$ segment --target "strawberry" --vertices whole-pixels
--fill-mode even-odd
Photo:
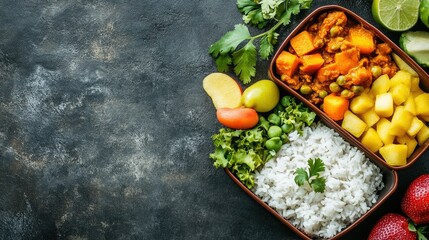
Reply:
[[[417,225],[425,224],[429,223],[429,174],[423,174],[417,178],[412,181],[408,187],[402,199],[401,204],[401,208],[404,213]]]
[[[416,232],[410,231],[408,227],[409,227],[408,219],[400,214],[392,213],[388,213],[381,218],[375,225],[371,231],[368,240],[392,240],[396,239],[407,240],[416,240],[417,236]]]

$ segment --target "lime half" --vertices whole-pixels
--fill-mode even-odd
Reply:
[[[417,23],[419,15],[419,8],[420,0],[373,0],[372,9],[372,13],[374,20],[384,27],[392,31],[405,31],[410,29]]]

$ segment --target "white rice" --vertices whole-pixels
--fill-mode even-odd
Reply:
[[[295,226],[313,237],[329,238],[334,236],[369,210],[378,198],[378,193],[384,186],[381,170],[365,156],[363,152],[348,143],[333,130],[320,123],[316,123],[309,127],[305,127],[303,135],[299,135],[296,131],[289,134],[290,142],[284,145],[275,158],[266,163],[264,167],[255,173],[255,185],[253,192]],[[321,158],[325,165],[325,171],[320,174],[326,179],[326,187],[324,193],[318,193],[297,185],[294,180],[296,168],[308,169],[307,162],[309,158]]]

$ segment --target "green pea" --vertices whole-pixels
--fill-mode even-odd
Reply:
[[[280,125],[281,121],[281,119],[277,114],[273,113],[271,113],[268,117],[268,121],[273,124],[276,125]]]
[[[345,98],[349,99],[350,98],[353,96],[353,92],[347,89],[345,89],[341,91],[340,95]]]
[[[344,75],[340,75],[336,80],[336,82],[338,85],[343,86],[346,82],[346,77]]]
[[[269,150],[279,151],[283,144],[283,143],[280,137],[275,137],[268,139],[265,143],[265,147]]]
[[[377,66],[372,66],[371,68],[371,72],[373,76],[373,77],[377,78],[378,77],[382,74],[382,70],[380,66],[376,65]]]
[[[282,125],[281,128],[284,133],[290,133],[292,130],[293,132],[294,126],[291,124],[286,123]]]
[[[300,92],[303,94],[310,94],[312,91],[311,87],[307,85],[302,85],[300,88]]]
[[[280,137],[283,132],[281,128],[281,127],[274,125],[272,127],[271,125],[268,131],[268,136],[271,138],[276,137]]]
[[[364,91],[364,87],[363,86],[353,85],[355,86],[351,86],[353,87],[351,88],[354,94],[359,95]]]
[[[341,89],[340,84],[339,86],[337,82],[332,82],[331,84],[330,82],[329,88],[331,92],[336,93],[341,91]]]
[[[318,96],[321,98],[325,98],[328,94],[329,93],[325,90],[321,90],[320,92],[319,90]]]
[[[340,27],[338,26],[333,26],[330,30],[330,35],[331,37],[335,37],[339,35],[340,33]]]

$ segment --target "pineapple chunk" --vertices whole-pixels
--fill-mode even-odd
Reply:
[[[388,164],[392,166],[402,166],[406,164],[407,162],[408,147],[406,145],[400,144],[387,144],[379,149],[379,153]]]
[[[391,123],[388,119],[384,118],[382,118],[377,122],[376,126],[376,130],[380,138],[386,146],[387,144],[391,144],[394,142],[395,136],[390,134],[389,131]]]
[[[419,90],[420,89],[419,82],[420,84],[420,80],[419,77],[412,77],[411,80],[411,84],[410,88],[411,92],[414,92]]]
[[[412,138],[407,142],[406,143],[408,149],[407,154],[407,159],[410,155],[411,156],[418,144],[417,140],[414,138]]]
[[[374,101],[371,97],[371,96],[365,93],[362,93],[362,94],[353,98],[350,103],[350,107],[349,107],[352,112],[356,114],[361,114],[366,112],[371,109],[374,105]]]
[[[418,115],[423,115],[428,116],[429,114],[429,93],[425,93],[421,94],[416,97],[415,97],[416,113]]]
[[[407,134],[412,137],[414,137],[420,130],[425,124],[421,121],[418,117],[414,116],[411,122],[410,126],[407,131]]]
[[[361,143],[371,151],[374,152],[376,152],[384,145],[382,141],[374,128],[370,127],[364,134],[361,140]]]
[[[422,89],[418,88],[417,90],[411,92],[411,94],[412,94],[414,98],[424,93],[425,93]]]
[[[429,127],[428,127],[425,125],[424,125],[417,134],[416,137],[419,145],[423,145],[426,141],[428,138],[429,140]]]
[[[399,105],[406,101],[408,97],[410,94],[410,88],[405,85],[406,84],[398,83],[400,84],[391,87],[389,91],[392,95],[393,101],[395,104],[395,105]]]
[[[404,135],[409,128],[414,117],[414,115],[408,111],[407,110],[406,111],[404,106],[399,106],[395,108],[395,111],[392,118],[391,123],[389,130],[390,135],[400,136]]]
[[[412,78],[410,73],[406,71],[402,70],[400,70],[390,79],[391,83],[391,87],[396,86],[400,84],[403,84],[409,88],[411,87],[411,80]]]
[[[410,112],[414,115],[416,115],[416,108],[415,104],[414,97],[410,94],[404,104],[406,110]]]
[[[360,137],[365,130],[367,126],[368,125],[357,116],[351,112],[352,111],[347,110],[344,115],[344,118],[342,122],[342,127],[349,132],[354,136],[358,138]]]
[[[380,76],[374,81],[373,82],[371,86],[371,92],[376,96],[380,94],[388,92],[390,88],[391,84],[390,80],[387,74],[384,74]]]
[[[394,109],[393,102],[392,94],[390,93],[381,93],[383,94],[376,95],[375,106],[375,112],[381,117],[390,117],[393,113]]]
[[[380,118],[378,114],[375,112],[374,108],[371,108],[370,110],[358,116],[367,124],[368,127],[372,127],[373,125],[377,123]]]

